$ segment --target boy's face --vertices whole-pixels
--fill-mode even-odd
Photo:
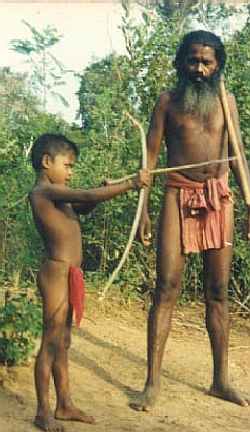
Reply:
[[[67,152],[58,154],[53,158],[49,155],[45,155],[46,157],[43,162],[43,166],[49,179],[52,183],[63,184],[67,183],[70,179],[72,175],[73,171],[73,167],[76,159],[75,154],[71,151]]]

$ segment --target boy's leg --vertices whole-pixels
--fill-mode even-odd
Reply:
[[[72,319],[72,309],[70,306],[68,312],[64,334],[63,343],[62,349],[58,351],[54,362],[52,371],[55,384],[56,391],[57,397],[57,404],[55,414],[55,418],[59,420],[67,420],[78,421],[91,424],[95,423],[94,417],[86,415],[82,410],[75,407],[72,402],[70,395],[69,387],[68,364],[68,351],[70,347],[71,341]]]
[[[68,311],[68,294],[67,279],[68,269],[65,263],[48,260],[43,264],[38,276],[38,286],[42,297],[43,307],[43,330],[41,346],[35,364],[35,382],[38,406],[35,420],[35,424],[43,430],[50,431],[62,431],[65,429],[55,421],[51,413],[49,402],[49,384],[52,371],[58,349],[61,342],[64,331],[65,324]]]
[[[160,373],[164,350],[170,328],[173,309],[176,303],[177,298],[181,288],[181,281],[184,264],[184,256],[181,251],[181,243],[178,198],[178,190],[174,189],[169,189],[165,196],[163,207],[161,213],[158,234],[157,261],[157,276],[156,287],[154,295],[153,303],[150,309],[148,321],[148,347],[147,351],[148,361],[148,366],[147,377],[145,387],[140,401],[132,406],[136,409],[148,411],[155,404],[160,388]]]
[[[250,397],[244,397],[237,392],[229,385],[228,370],[228,356],[229,334],[228,294],[228,287],[229,277],[232,259],[232,246],[227,247],[219,250],[209,250],[204,253],[204,281],[206,308],[206,325],[210,340],[213,358],[213,364],[214,368],[213,375],[213,382],[210,389],[209,394],[235,403],[246,407],[250,402]]]

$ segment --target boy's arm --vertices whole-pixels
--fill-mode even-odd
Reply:
[[[72,189],[67,187],[67,186],[55,184],[50,184],[45,186],[41,186],[33,190],[33,194],[40,194],[49,201],[70,203],[74,206],[76,204],[81,204],[83,209],[92,206],[94,207],[97,203],[104,201],[109,200],[114,197],[130,190],[140,187],[147,186],[149,182],[149,174],[147,170],[141,170],[139,174],[136,178],[132,180],[128,180],[121,183],[96,188],[88,189]]]
[[[89,213],[94,210],[94,209],[97,205],[97,203],[83,203],[85,204],[77,203],[73,203],[72,206],[74,211],[79,214],[84,214],[84,215]]]

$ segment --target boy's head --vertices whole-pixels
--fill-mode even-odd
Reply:
[[[44,161],[47,156],[49,156],[53,162],[56,156],[60,154],[63,155],[71,153],[77,158],[79,154],[79,149],[75,143],[67,139],[64,135],[58,134],[43,134],[37,138],[33,145],[31,152],[31,157],[32,165],[35,171],[39,171],[43,169]]]

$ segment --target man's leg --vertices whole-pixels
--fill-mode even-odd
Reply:
[[[245,398],[237,392],[229,385],[228,370],[228,356],[229,334],[228,294],[228,287],[229,277],[232,259],[232,246],[227,247],[219,250],[209,250],[204,253],[204,281],[206,308],[206,325],[210,340],[213,358],[213,381],[210,389],[209,394],[235,403],[246,407],[250,402],[250,398]]]
[[[181,286],[181,281],[184,264],[184,256],[181,251],[180,226],[178,199],[178,190],[169,188],[165,196],[163,207],[161,213],[158,234],[157,261],[157,276],[156,287],[154,295],[153,303],[150,309],[148,321],[148,347],[147,351],[148,363],[147,379],[143,393],[139,402],[132,405],[135,409],[148,411],[155,404],[160,388],[160,373],[164,350],[170,328],[173,309],[175,305]]]

